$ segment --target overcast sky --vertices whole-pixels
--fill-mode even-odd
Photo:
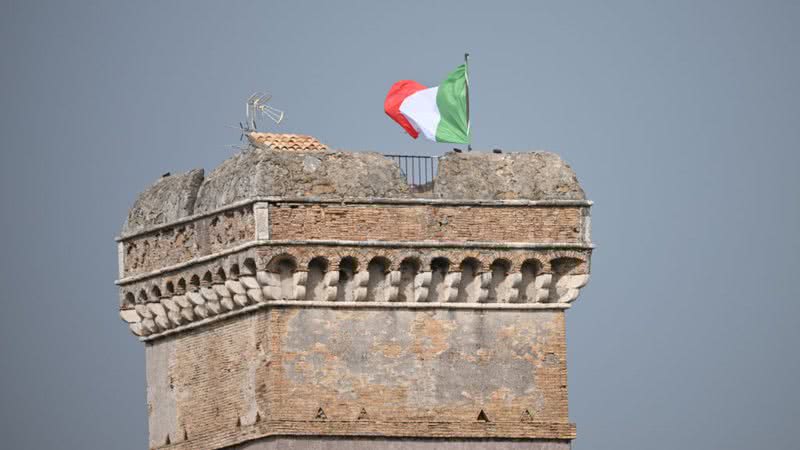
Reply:
[[[439,155],[453,146],[412,140],[382,112],[383,96],[394,81],[407,78],[435,86],[471,52],[471,110],[475,149],[554,150],[570,163],[593,201],[593,278],[567,316],[570,414],[578,429],[575,450],[665,449],[786,449],[796,447],[800,400],[800,302],[795,284],[800,266],[800,3],[776,1],[483,2],[278,2],[0,1],[0,222],[3,254],[0,273],[0,430],[5,449],[144,449],[147,444],[144,350],[117,316],[116,236],[136,195],[165,172],[214,167],[231,155],[239,133],[226,127],[242,120],[246,96],[259,89],[274,93],[273,105],[287,112],[279,131],[310,134],[336,148]]]

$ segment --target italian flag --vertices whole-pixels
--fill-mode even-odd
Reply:
[[[412,80],[402,80],[395,83],[389,90],[384,105],[385,112],[411,135],[415,139],[421,134],[431,141],[470,144],[470,132],[468,98],[468,84],[467,65],[463,64],[454,71],[438,86],[428,88]]]

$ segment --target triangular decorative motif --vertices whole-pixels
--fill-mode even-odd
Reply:
[[[362,407],[360,412],[357,418],[357,420],[364,420],[368,419],[368,414],[365,408]]]
[[[242,425],[241,421],[241,417],[237,417],[236,426],[238,428],[240,428]]]
[[[320,407],[317,412],[315,418],[315,419],[320,420],[327,420],[327,417],[323,409]]]
[[[489,419],[483,409],[481,409],[478,415],[476,420],[480,422],[489,422]]]
[[[520,420],[523,422],[528,422],[533,421],[533,417],[529,410],[527,409],[525,409],[522,414]]]
[[[171,440],[169,434],[167,434],[165,442],[165,445],[171,445]]]
[[[186,429],[187,428],[184,428],[183,433],[183,440],[186,441],[190,438],[188,438],[188,433]]]
[[[261,419],[260,412],[257,411],[255,418],[255,423],[257,423],[261,421]]]

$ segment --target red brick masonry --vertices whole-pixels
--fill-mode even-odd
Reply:
[[[418,241],[428,240],[445,241],[479,241],[551,243],[556,242],[571,243],[580,241],[582,229],[581,207],[475,206],[398,205],[329,205],[279,204],[270,207],[271,238],[276,239],[312,239]]]

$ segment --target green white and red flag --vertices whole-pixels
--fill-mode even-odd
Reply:
[[[415,139],[421,134],[428,139],[437,142],[444,142],[466,144],[470,144],[470,130],[468,100],[468,83],[467,64],[462,64],[454,71],[438,86],[426,87],[412,80],[402,80],[395,83],[389,90],[384,105],[385,112],[411,135]]]

